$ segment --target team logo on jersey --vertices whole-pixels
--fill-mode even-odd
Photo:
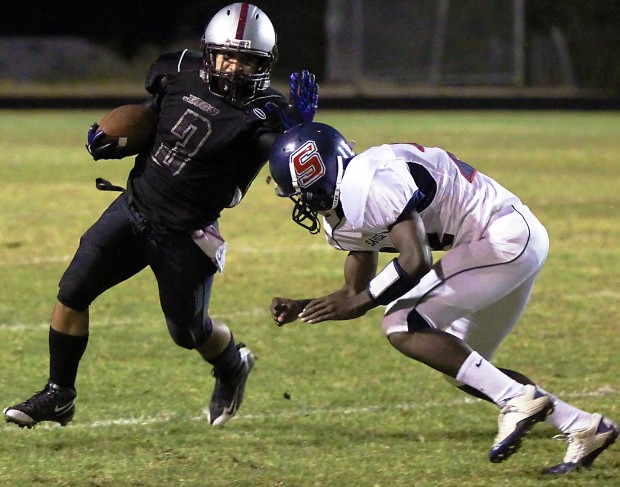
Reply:
[[[258,108],[254,108],[253,111],[256,116],[261,119],[264,120],[267,118],[265,113],[262,109]]]
[[[182,97],[184,101],[196,107],[213,116],[218,115],[220,111],[207,102],[194,95],[190,95]]]
[[[311,139],[290,155],[290,162],[293,166],[297,177],[297,183],[300,188],[307,188],[326,174],[326,167],[317,149],[316,143]]]

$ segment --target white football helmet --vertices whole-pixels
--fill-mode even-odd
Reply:
[[[246,101],[255,97],[258,91],[266,89],[270,83],[270,71],[277,58],[276,33],[270,20],[262,10],[251,4],[245,2],[232,4],[220,10],[206,26],[201,45],[203,53],[203,69],[201,75],[213,93],[232,101]],[[249,59],[258,66],[254,74],[245,74],[217,69],[216,57],[220,54],[242,60]]]

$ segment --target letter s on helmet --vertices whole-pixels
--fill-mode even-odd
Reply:
[[[276,191],[279,196],[288,197],[295,202],[292,217],[294,221],[312,233],[318,233],[320,226],[317,213],[335,209],[340,200],[340,184],[344,170],[355,154],[343,135],[331,126],[321,123],[313,122],[296,126],[287,131],[277,139],[272,148],[270,158],[270,172],[277,186]]]
[[[247,101],[255,97],[258,91],[266,89],[270,84],[270,71],[277,58],[276,33],[270,20],[262,10],[251,4],[243,2],[231,4],[217,12],[206,26],[201,42],[203,54],[203,68],[201,76],[215,95],[234,101]],[[254,74],[231,73],[216,68],[216,59],[219,54],[240,59],[250,59],[258,66]]]

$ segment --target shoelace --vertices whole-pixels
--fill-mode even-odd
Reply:
[[[553,437],[554,440],[565,441],[569,444],[563,462],[566,463],[577,463],[580,459],[583,449],[584,443],[576,440],[575,436],[570,434],[558,434]]]
[[[21,403],[20,406],[39,405],[48,406],[53,399],[54,395],[57,391],[53,390],[48,390],[45,389],[38,391],[29,399]]]
[[[505,420],[505,416],[516,411],[518,411],[518,407],[514,405],[506,404],[500,411],[498,423],[498,432],[497,437],[502,438],[507,435],[506,431],[510,429],[511,430],[515,428],[509,428],[509,426]]]

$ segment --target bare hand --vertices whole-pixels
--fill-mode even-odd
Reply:
[[[347,320],[356,318],[364,315],[368,309],[372,308],[372,302],[368,299],[363,299],[363,295],[356,296],[353,298],[330,295],[315,299],[308,303],[299,315],[301,322],[312,324],[330,320]]]
[[[295,300],[287,298],[275,297],[272,301],[270,308],[271,315],[276,324],[279,326],[295,321],[298,317],[299,313],[303,310],[304,304],[308,301]]]

